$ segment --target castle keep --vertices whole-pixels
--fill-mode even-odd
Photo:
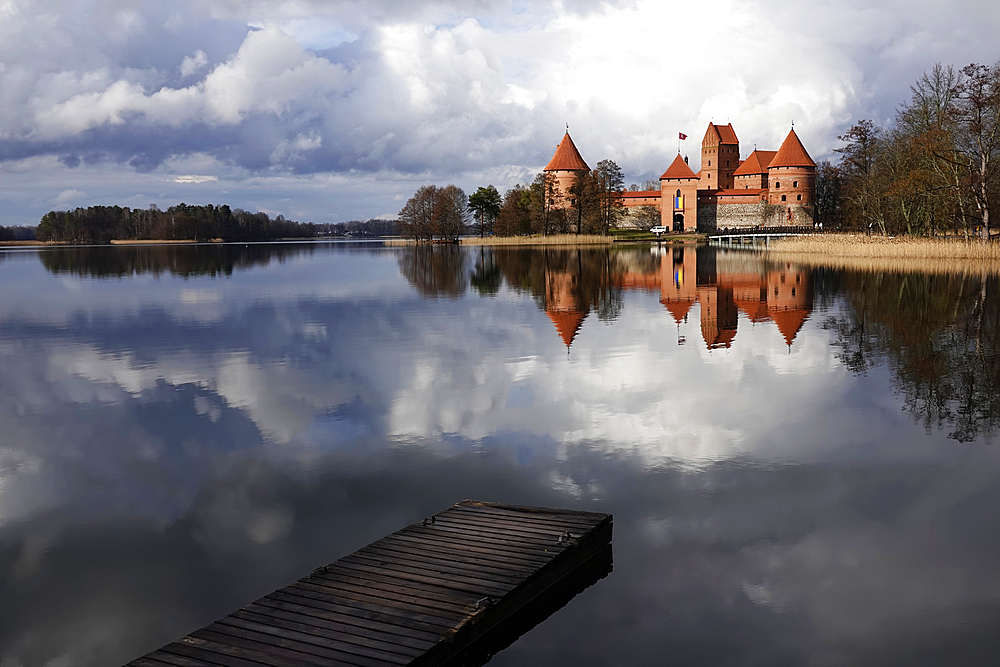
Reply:
[[[662,225],[674,231],[709,231],[720,228],[812,225],[815,196],[816,166],[792,128],[777,151],[755,150],[744,160],[740,159],[739,140],[731,124],[721,125],[709,123],[701,147],[701,170],[695,174],[679,153],[660,178],[660,190],[621,193],[626,208],[654,205],[660,209]],[[554,175],[565,202],[569,202],[568,190],[576,174],[589,169],[567,132],[545,170]]]

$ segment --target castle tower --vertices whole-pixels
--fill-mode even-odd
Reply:
[[[556,181],[556,186],[559,193],[559,201],[556,205],[561,208],[570,208],[576,205],[569,189],[573,186],[578,173],[591,171],[589,167],[582,157],[567,131],[551,159],[543,171],[554,176]]]
[[[739,141],[731,124],[723,126],[709,123],[702,144],[701,181],[700,189],[716,190],[721,189],[732,189],[734,185],[733,173],[739,167],[740,161]]]
[[[802,219],[803,213],[800,207],[812,207],[815,199],[816,164],[810,157],[792,128],[773,159],[768,166],[768,203],[784,206],[787,212],[784,221],[790,224],[800,224],[812,221]]]
[[[679,231],[694,230],[697,226],[697,190],[699,186],[698,176],[693,172],[679,153],[673,162],[660,178],[661,190],[661,224],[669,230]]]

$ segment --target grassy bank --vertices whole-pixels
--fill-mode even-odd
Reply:
[[[800,263],[861,270],[886,271],[917,271],[941,273],[979,274],[1000,274],[1000,244],[976,240],[972,241],[898,237],[889,237],[843,234],[827,234],[804,237],[792,237],[772,242],[765,252],[783,259]]]

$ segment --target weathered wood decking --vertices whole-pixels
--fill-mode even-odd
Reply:
[[[479,664],[611,570],[612,516],[603,514],[464,501],[440,513],[402,529],[171,644],[129,663],[129,667],[285,667],[347,665],[354,667]]]

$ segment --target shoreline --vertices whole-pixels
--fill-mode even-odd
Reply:
[[[556,234],[547,236],[534,235],[530,236],[490,237],[461,237],[457,245],[476,247],[504,247],[517,246],[530,247],[559,246],[608,246],[626,244],[658,244],[667,245],[704,243],[703,235],[689,234],[672,236],[666,235],[658,239],[654,236],[636,238],[634,234],[622,234],[596,235]],[[383,241],[388,246],[403,246],[415,245],[419,243],[412,239],[394,238]],[[426,245],[454,245],[450,243],[429,243]]]

